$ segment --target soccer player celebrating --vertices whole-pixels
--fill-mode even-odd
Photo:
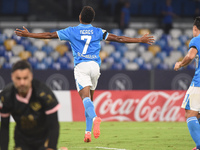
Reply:
[[[32,69],[29,63],[23,60],[24,61],[19,61],[13,65],[11,75],[13,83],[6,86],[0,94],[0,100],[3,104],[0,115],[1,115],[0,150],[8,150],[9,136],[9,122],[10,116],[11,114],[16,123],[14,136],[15,144],[15,150],[56,150],[59,133],[59,125],[58,120],[57,111],[60,105],[52,91],[45,85],[38,81],[33,79]]]
[[[84,142],[91,142],[91,130],[93,124],[93,133],[95,138],[98,138],[100,134],[100,127],[101,119],[96,115],[93,103],[93,97],[94,91],[97,85],[98,79],[100,75],[100,68],[101,60],[99,56],[99,53],[101,49],[100,42],[101,40],[112,41],[123,43],[139,43],[137,42],[152,44],[154,41],[153,36],[149,36],[146,34],[140,38],[131,38],[123,36],[117,36],[113,34],[108,33],[107,31],[100,28],[93,27],[90,23],[94,20],[95,12],[92,7],[88,6],[84,6],[79,16],[80,25],[73,27],[69,27],[65,29],[60,30],[56,32],[48,33],[50,32],[38,33],[31,33],[23,26],[24,30],[16,29],[15,33],[19,36],[37,38],[47,39],[58,38],[61,40],[70,41],[72,49],[74,58],[74,73],[76,84],[77,90],[83,102],[85,110],[86,124],[86,128]]]
[[[187,124],[190,134],[194,141],[196,145],[196,148],[193,150],[200,150],[200,126],[198,120],[198,114],[200,110],[200,69],[199,65],[200,65],[199,59],[200,53],[200,42],[199,44],[200,36],[200,17],[196,17],[193,26],[193,34],[194,38],[190,41],[189,48],[189,50],[187,54],[183,59],[182,61],[176,62],[174,69],[175,70],[177,71],[178,70],[182,67],[187,66],[195,57],[196,63],[196,69],[195,74],[193,78],[190,86],[186,94],[181,107],[185,109],[185,115],[187,120]]]

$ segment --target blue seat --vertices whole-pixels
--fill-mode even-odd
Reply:
[[[32,56],[38,49],[39,48],[33,45],[29,45],[26,50],[31,52]]]
[[[0,56],[4,56],[6,50],[5,46],[1,45],[0,46]]]
[[[8,37],[4,34],[0,34],[0,45],[2,45],[7,38]]]
[[[116,70],[122,70],[126,67],[122,64],[120,63],[114,63],[111,68],[111,69]]]
[[[13,34],[11,38],[15,40],[17,44],[21,44],[21,40],[25,38],[23,37],[18,36],[15,34]]]
[[[38,61],[37,58],[33,57],[29,57],[31,58],[28,58],[28,61],[31,65],[33,69],[35,69],[37,65]]]
[[[15,55],[11,52],[13,51],[5,51],[4,54],[4,56],[8,62],[9,60],[12,56],[13,56]]]
[[[11,64],[7,62],[3,64],[2,68],[7,69],[11,69],[12,68],[12,64]]]
[[[164,63],[164,59],[167,57],[167,53],[163,51],[162,52],[158,52],[156,55],[156,57],[160,59],[162,63],[163,61]]]
[[[120,62],[121,56],[122,58],[120,51],[119,53],[118,51],[113,53],[112,52],[111,57],[113,57],[115,62]]]
[[[31,43],[29,39],[27,38],[25,39],[21,39],[21,40],[20,44],[24,46],[25,50],[30,46],[31,46]]]
[[[141,67],[141,69],[148,70],[152,70],[153,69],[153,65],[150,63],[144,63]]]
[[[45,63],[49,68],[53,63],[54,61],[52,57],[48,56],[50,57],[45,57],[42,62]]]
[[[61,64],[57,62],[54,62],[51,67],[51,69],[60,70],[61,68]]]
[[[43,70],[44,70],[48,68],[48,67],[45,63],[41,62],[40,62],[36,64],[36,68],[34,69]]]
[[[54,51],[52,47],[47,45],[46,45],[42,47],[42,51],[46,52],[47,56],[48,55],[52,52]]]
[[[137,63],[140,68],[143,66],[144,62],[144,60],[140,57],[136,57],[138,58],[135,58],[133,62]]]
[[[64,57],[59,57],[57,61],[59,63],[60,63],[62,69],[67,69],[68,68],[68,64],[70,61],[67,57],[63,56]]]
[[[169,69],[168,65],[163,63],[159,64],[158,64],[156,68],[157,69],[161,70],[165,70]]]

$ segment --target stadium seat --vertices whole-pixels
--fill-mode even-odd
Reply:
[[[152,58],[151,64],[152,64],[154,68],[158,68],[156,67],[161,63],[161,59],[157,57],[156,56],[153,60]]]
[[[62,43],[60,41],[56,39],[53,39],[49,41],[47,45],[52,47],[54,49],[59,45]]]
[[[156,57],[160,59],[162,63],[167,56],[167,53],[163,51],[160,52],[159,51],[156,55]]]
[[[68,59],[71,61],[69,62],[73,62],[74,58],[72,52],[70,51],[67,52],[63,55],[69,58]]]
[[[53,58],[49,56],[47,58],[46,56],[43,60],[43,64],[44,62],[48,67],[52,66],[52,65],[54,62]]]
[[[134,62],[138,64],[140,68],[144,63],[144,60],[140,57],[138,57],[134,59]]]
[[[169,41],[169,46],[173,47],[174,50],[178,50],[176,49],[181,45],[181,41],[180,43],[179,39],[173,39]]]
[[[28,61],[31,65],[33,69],[35,69],[38,62],[37,58],[33,57],[30,57],[29,56]],[[46,58],[46,57],[45,56],[45,58]]]
[[[29,45],[31,46],[28,46],[26,50],[30,52],[31,52],[32,56],[38,49],[39,48],[33,45]]]
[[[60,55],[61,56],[62,56],[68,51],[68,47],[67,46],[62,44],[63,45],[58,45],[55,49]]]
[[[182,33],[181,29],[175,28],[174,28],[170,30],[169,34],[171,35],[172,39],[176,39],[180,37],[182,34]]]
[[[108,53],[104,51],[100,51],[99,55],[101,59],[102,62],[107,56],[108,58]]]
[[[7,36],[3,34],[0,34],[0,43],[1,45],[5,43],[4,42],[7,38]]]
[[[0,56],[4,56],[6,49],[4,45],[0,45]]]
[[[59,63],[60,63],[61,68],[63,69],[67,69],[68,66],[67,66],[70,61],[67,57],[63,56],[64,57],[59,57],[57,61]]]
[[[138,53],[140,55],[146,51],[146,50],[145,46],[141,45],[138,45],[136,48],[136,50]]]
[[[14,45],[11,50],[12,50],[13,54],[16,56],[18,56],[20,52],[24,51],[24,46],[22,45],[16,44],[18,45]]]
[[[129,51],[130,50],[135,50],[135,48],[140,44],[138,43],[127,43],[125,44]]]
[[[44,70],[48,68],[48,67],[45,63],[41,62],[39,62],[38,64],[37,62],[35,69],[42,70]]]
[[[128,59],[129,61],[133,61],[137,56],[138,58],[138,52],[134,51],[127,51],[124,53],[124,57]]]
[[[172,58],[170,57],[168,57],[164,59],[164,64],[166,64],[167,65],[169,69],[173,69],[173,67],[176,61]]]
[[[112,66],[114,62],[114,58],[112,57],[108,57],[104,59],[104,63],[106,63],[110,68]]]
[[[42,28],[34,28],[30,31],[33,33],[42,33],[46,31]]]
[[[39,49],[41,49],[45,44],[46,43],[42,40],[38,39],[33,41],[32,40],[33,45],[37,47]]]
[[[21,44],[21,40],[25,38],[23,37],[18,36],[15,34],[13,34],[11,38],[15,40],[17,44]]]
[[[186,55],[188,51],[188,47],[186,45],[182,45],[180,46],[179,46],[177,50],[181,52],[183,57],[184,56]]]
[[[110,67],[107,63],[103,62],[100,67],[101,70],[106,70],[110,69]]]
[[[13,56],[9,58],[9,63],[12,64],[16,63],[18,61],[22,59],[18,56]]]
[[[27,51],[22,51],[19,53],[19,57],[23,60],[27,60],[30,56],[31,58],[31,52]]]
[[[126,71],[127,70],[134,71],[139,69],[139,65],[137,63],[133,62],[129,63],[128,62],[125,66]]]
[[[146,51],[141,54],[141,58],[146,62],[148,62],[152,60],[154,56],[153,55],[150,51]]]
[[[113,63],[113,66],[112,64],[111,69],[116,70],[123,70],[124,68],[123,64],[116,62],[117,63]]]
[[[103,48],[102,46],[102,51],[104,51],[109,55],[114,52],[115,52],[115,47],[112,45],[106,44]]]
[[[183,57],[182,53],[179,51],[171,51],[169,57],[171,57],[174,61],[178,61],[181,57]]]
[[[148,47],[148,51],[152,53],[154,56],[159,52],[161,51],[161,47],[158,45],[151,45]]]
[[[158,41],[162,36],[164,34],[164,30],[162,29],[155,29],[154,32],[154,34],[157,38]]]
[[[180,41],[183,46],[188,39],[189,39],[187,35],[182,35],[179,37],[179,41]]]
[[[31,46],[31,40],[30,42],[29,38],[24,38],[26,39],[22,39],[20,43],[20,44],[24,46],[25,50],[26,49],[30,46]]]
[[[128,28],[124,30],[124,35],[129,37],[133,37],[132,38],[136,36],[137,35],[137,31],[136,30],[131,28]]]
[[[116,35],[118,36],[121,36],[122,34],[122,30],[120,29],[113,29],[109,32]]]
[[[7,62],[5,62],[2,67],[4,69],[11,69],[12,68],[12,64],[11,64]]]
[[[56,51],[54,51],[50,53],[50,55],[53,59],[54,61],[58,61],[57,60],[60,56],[60,54]]]
[[[193,37],[193,32],[191,28],[187,29],[184,30],[184,35],[188,36],[189,40],[190,39]]]
[[[139,29],[138,32],[139,35],[144,35],[148,33],[151,34],[151,31],[148,29]]]
[[[119,62],[121,58],[121,53],[117,51],[113,53],[112,52],[111,57],[113,57],[115,62]]]
[[[2,66],[6,61],[6,59],[5,58],[1,56],[0,59],[0,67],[2,67]]]
[[[36,51],[34,54],[34,58],[35,56],[40,63],[47,55],[45,52],[41,51]]]
[[[15,30],[11,28],[6,28],[4,29],[3,30],[3,34],[4,34],[9,38],[11,38],[14,33]]]
[[[10,51],[15,44],[16,46],[16,41],[12,39],[7,39],[4,41],[4,45],[7,51]]]
[[[148,62],[149,63],[144,63],[141,67],[141,69],[148,70],[152,70],[153,69],[153,65],[152,64]]]
[[[47,45],[45,45],[42,47],[42,51],[43,51],[48,55],[53,51],[54,51],[52,47]]]
[[[61,68],[61,64],[57,62],[54,62],[51,67],[51,69],[60,70]]]

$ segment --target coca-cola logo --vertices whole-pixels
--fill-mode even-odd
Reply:
[[[97,114],[105,121],[160,121],[183,121],[185,120],[184,115],[185,114],[180,111],[182,110],[180,106],[184,97],[185,93],[184,91],[180,92],[174,91],[175,92],[156,91],[152,91],[144,93],[139,94],[139,98],[131,96],[135,94],[129,94],[128,98],[126,93],[122,91],[122,93],[119,92],[107,91],[99,94],[94,100],[94,104],[96,111]],[[133,93],[133,90],[128,92]]]

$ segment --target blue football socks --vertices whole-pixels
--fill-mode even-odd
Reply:
[[[200,126],[198,121],[196,117],[191,117],[187,119],[187,125],[191,136],[196,144],[196,148],[199,149],[200,149],[200,133],[199,135],[200,131]]]
[[[83,99],[83,102],[85,110],[89,117],[92,119],[97,116],[95,112],[93,103],[89,97],[87,97]]]
[[[88,131],[91,132],[93,123],[93,121],[89,116],[85,110],[86,123],[86,130],[84,131]]]

